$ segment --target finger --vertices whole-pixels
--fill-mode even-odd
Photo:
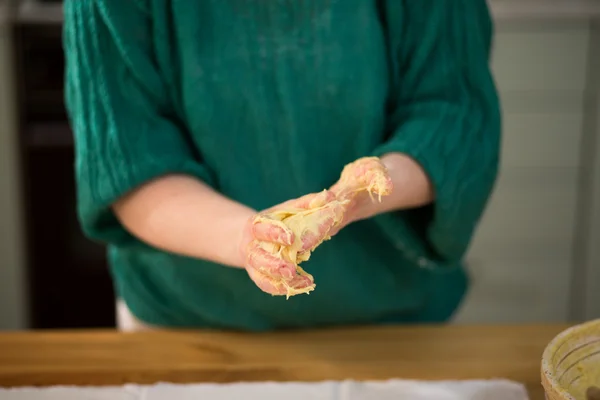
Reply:
[[[264,274],[257,270],[252,268],[247,269],[248,274],[251,279],[262,291],[272,295],[284,295],[287,291],[284,285],[276,285],[273,283],[273,279]]]
[[[287,285],[295,291],[300,292],[305,291],[305,288],[306,289],[314,287],[314,282],[308,276],[300,275],[296,275],[292,280],[291,282],[287,282]]]
[[[379,168],[372,168],[367,170],[363,172],[362,179],[367,187],[368,191],[373,193],[378,194],[383,196],[391,194],[393,188],[393,184],[391,178],[388,173],[387,169],[381,164]]]
[[[331,206],[325,207],[305,217],[307,219],[306,223],[307,229],[304,230],[301,237],[302,245],[302,251],[310,250],[320,244],[323,240],[329,236],[332,229],[342,221],[344,212],[343,204],[337,203],[331,203]]]
[[[253,235],[256,240],[275,243],[287,246],[292,245],[295,239],[294,233],[286,227],[267,222],[255,222],[252,227],[252,231]]]
[[[293,263],[286,261],[267,251],[256,243],[251,245],[246,262],[248,267],[259,271],[266,275],[276,278],[280,278],[290,280],[296,275],[296,268]]]
[[[341,175],[346,175],[347,178],[356,180],[360,181],[365,179],[366,176],[374,172],[380,172],[385,171],[385,167],[381,161],[381,160],[375,157],[365,157],[357,160],[352,163],[347,165]]]
[[[381,196],[389,195],[393,189],[393,185],[387,169],[380,159],[373,157],[365,157],[345,166],[339,181],[330,189],[335,193],[338,198],[352,198],[356,192],[366,190],[370,193],[378,194]]]
[[[274,295],[288,295],[288,288],[293,289],[290,291],[300,293],[308,291],[307,289],[312,288],[314,285],[313,281],[307,276],[296,275],[291,281],[287,282],[280,280],[276,280],[254,269],[248,269],[248,273],[253,282],[264,292]]]

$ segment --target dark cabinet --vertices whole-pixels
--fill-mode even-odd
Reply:
[[[103,246],[85,239],[79,227],[76,212],[76,198],[73,166],[74,160],[72,135],[67,122],[63,98],[64,60],[60,24],[20,24],[15,25],[15,46],[18,76],[20,123],[20,140],[23,164],[25,210],[27,229],[28,269],[32,323],[33,328],[64,328],[111,327],[115,325],[114,294]]]

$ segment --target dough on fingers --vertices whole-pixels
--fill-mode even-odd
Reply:
[[[323,242],[330,239],[330,232],[344,220],[344,214],[353,197],[365,191],[371,196],[376,195],[380,198],[390,194],[392,190],[392,183],[385,167],[376,157],[366,157],[347,165],[343,170],[340,179],[332,189],[310,197],[306,196],[295,202],[289,202],[289,208],[284,204],[276,209],[262,213],[254,219],[254,225],[268,231],[268,225],[278,226],[277,232],[285,232],[288,245],[283,244],[279,233],[277,242],[257,241],[251,244],[259,249],[261,254],[268,254],[269,265],[286,265],[285,274],[271,275],[268,265],[261,266],[255,261],[254,269],[249,272],[261,290],[274,295],[284,295],[288,298],[298,294],[309,293],[315,289],[314,277],[302,269],[299,264],[309,260],[312,252]],[[295,272],[290,276],[288,265],[294,265]],[[279,264],[275,260],[281,260]]]

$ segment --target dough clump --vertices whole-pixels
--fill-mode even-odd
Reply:
[[[367,191],[373,201],[375,194],[380,202],[382,197],[391,194],[392,190],[391,180],[385,167],[376,157],[365,157],[345,166],[343,170],[339,181],[330,189],[335,195],[335,199],[323,203],[318,195],[310,204],[308,208],[296,208],[282,209],[257,216],[253,223],[265,222],[277,225],[294,233],[294,240],[290,247],[266,242],[262,242],[258,245],[269,253],[294,264],[298,275],[308,278],[313,285],[298,288],[291,286],[288,281],[282,278],[270,278],[270,283],[276,287],[285,288],[285,294],[288,299],[292,296],[304,293],[309,293],[315,289],[314,277],[298,265],[309,260],[312,252],[324,241],[330,239],[330,231],[342,223],[348,206],[357,195],[362,192]],[[309,235],[320,236],[324,226],[332,226],[311,249],[303,249],[303,239]],[[333,224],[330,223],[333,216]]]

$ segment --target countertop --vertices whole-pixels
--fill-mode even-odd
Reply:
[[[37,331],[0,334],[0,386],[8,387],[36,385],[118,385],[126,383],[149,384],[164,381],[177,383],[200,382],[271,381],[308,381],[352,379],[361,380],[382,380],[396,378],[429,380],[505,378],[525,383],[533,400],[544,398],[540,382],[540,363],[543,350],[549,341],[568,326],[560,325],[499,326],[450,326],[358,328],[258,334],[197,331],[165,331],[134,333],[120,333],[113,331]]]

